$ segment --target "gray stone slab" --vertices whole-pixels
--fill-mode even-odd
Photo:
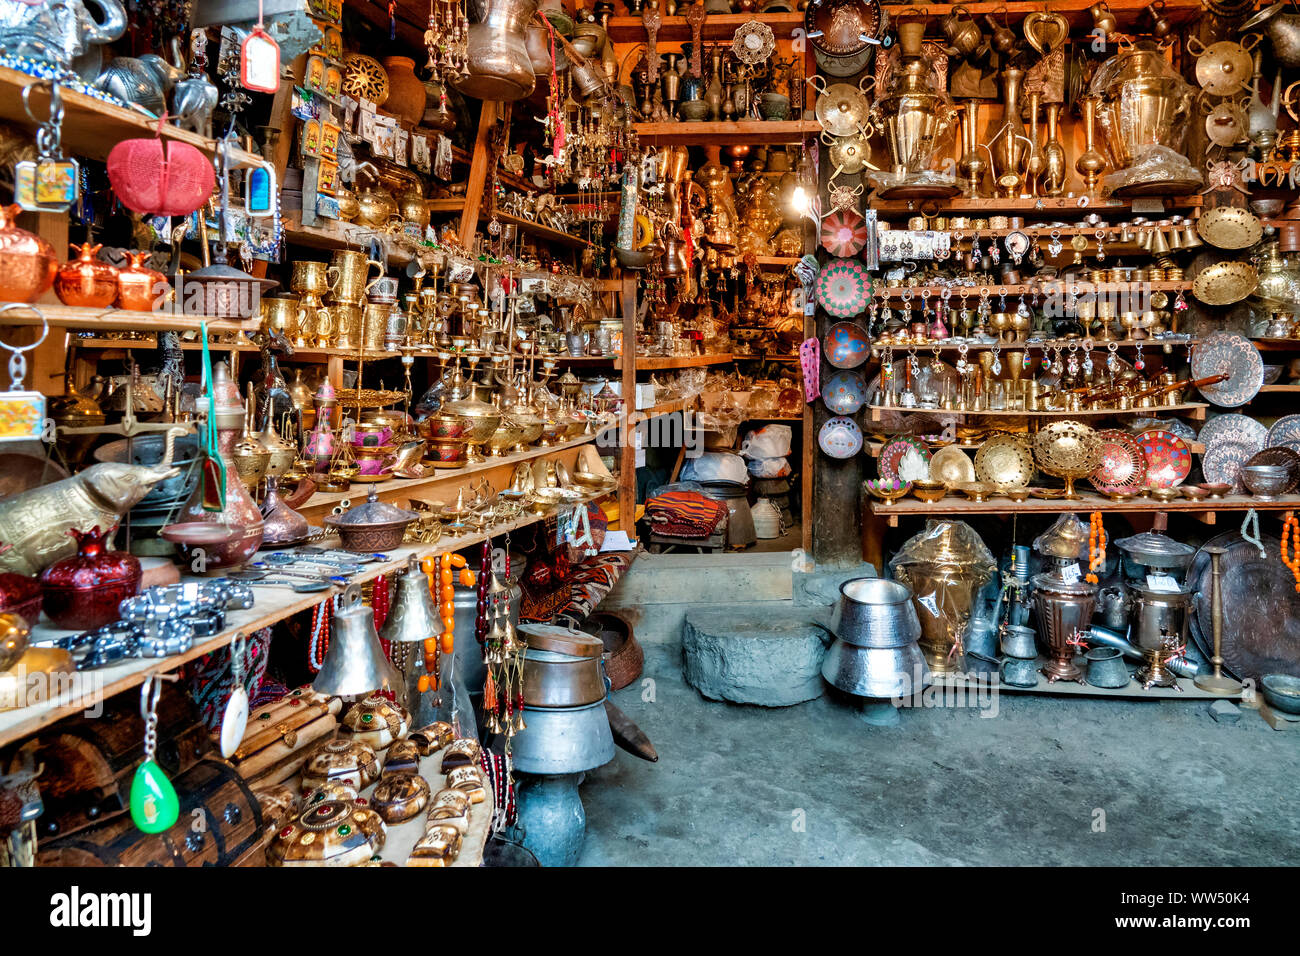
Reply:
[[[770,707],[785,707],[820,697],[825,687],[819,672],[829,639],[825,630],[817,625],[807,609],[739,608],[688,611],[682,629],[683,674],[687,682],[707,698]]]
[[[856,566],[845,568],[840,567],[828,569],[813,568],[809,571],[794,570],[792,581],[792,598],[795,606],[810,606],[833,605],[839,601],[839,587],[846,581],[861,577],[878,577],[878,572],[874,565],[863,563]]]

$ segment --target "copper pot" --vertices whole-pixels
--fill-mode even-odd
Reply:
[[[111,305],[118,296],[118,270],[110,264],[97,259],[96,254],[102,248],[101,244],[86,243],[81,245],[72,244],[71,248],[78,251],[78,257],[59,267],[55,275],[54,286],[56,294],[65,305],[101,308]]]
[[[128,265],[118,270],[117,278],[118,290],[115,304],[118,308],[136,311],[154,311],[162,302],[169,288],[166,278],[162,273],[145,265],[152,253],[144,251],[127,253]]]
[[[17,204],[0,207],[0,300],[25,303],[32,302],[52,285],[58,268],[58,259],[52,245],[44,239],[15,225],[14,220],[21,210]]]

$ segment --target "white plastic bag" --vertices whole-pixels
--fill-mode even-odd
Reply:
[[[708,452],[695,458],[688,458],[681,472],[681,479],[704,482],[715,481],[724,481],[740,484],[747,484],[748,478],[744,460],[737,455],[725,453]]]
[[[745,458],[754,459],[783,458],[791,453],[792,429],[789,425],[769,424],[749,434],[741,445],[741,453]]]
[[[748,464],[748,472],[752,477],[769,479],[783,477],[791,473],[791,468],[786,458],[751,459]]]

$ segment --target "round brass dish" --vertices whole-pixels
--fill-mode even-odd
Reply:
[[[1155,500],[1164,503],[1172,502],[1178,499],[1181,495],[1179,487],[1171,487],[1169,488],[1152,488],[1148,490],[1148,495]]]
[[[986,501],[1000,491],[992,482],[983,482],[975,481],[960,484],[957,489],[972,501],[977,503]]]
[[[1186,498],[1190,500],[1203,500],[1209,497],[1209,492],[1203,488],[1195,486],[1180,486],[1181,494]]]
[[[1217,263],[1200,272],[1193,281],[1192,292],[1197,299],[1209,305],[1228,305],[1243,300],[1254,292],[1258,284],[1258,273],[1254,266],[1244,262],[1226,261]]]
[[[998,486],[1027,486],[1032,479],[1034,471],[1033,457],[1027,441],[1019,435],[999,434],[987,440],[977,451],[973,462],[977,481],[993,483]]]
[[[937,502],[947,495],[947,486],[943,481],[928,480],[917,480],[912,483],[912,493],[917,499],[929,503]]]
[[[1231,492],[1232,486],[1226,483],[1201,483],[1198,487],[1206,492],[1211,499],[1218,499]]]
[[[976,480],[976,471],[970,456],[959,446],[947,446],[936,450],[930,461],[930,480],[942,482],[951,488]]]
[[[1040,487],[1030,487],[1030,494],[1032,498],[1043,500],[1058,500],[1066,496],[1065,489],[1059,489]]]
[[[1025,501],[1030,497],[1030,491],[1028,487],[1021,485],[1013,485],[1009,486],[1002,486],[999,490],[1010,500],[1017,503]]]
[[[1233,250],[1249,247],[1258,242],[1262,233],[1262,226],[1258,218],[1247,209],[1233,206],[1218,206],[1205,213],[1197,220],[1196,227],[1201,238],[1210,244],[1219,248]]]

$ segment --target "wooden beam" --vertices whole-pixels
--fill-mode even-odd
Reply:
[[[466,250],[473,251],[473,239],[477,231],[480,209],[491,166],[496,160],[490,149],[492,133],[499,111],[499,104],[495,101],[483,101],[470,166],[465,195],[465,205],[461,220],[460,241]]]
[[[635,437],[636,363],[635,356],[636,342],[637,280],[634,275],[627,275],[623,280],[621,293],[623,317],[623,332],[621,386],[623,413],[620,429],[621,437],[618,497],[620,528],[631,538],[635,538],[636,508],[636,456]]]

